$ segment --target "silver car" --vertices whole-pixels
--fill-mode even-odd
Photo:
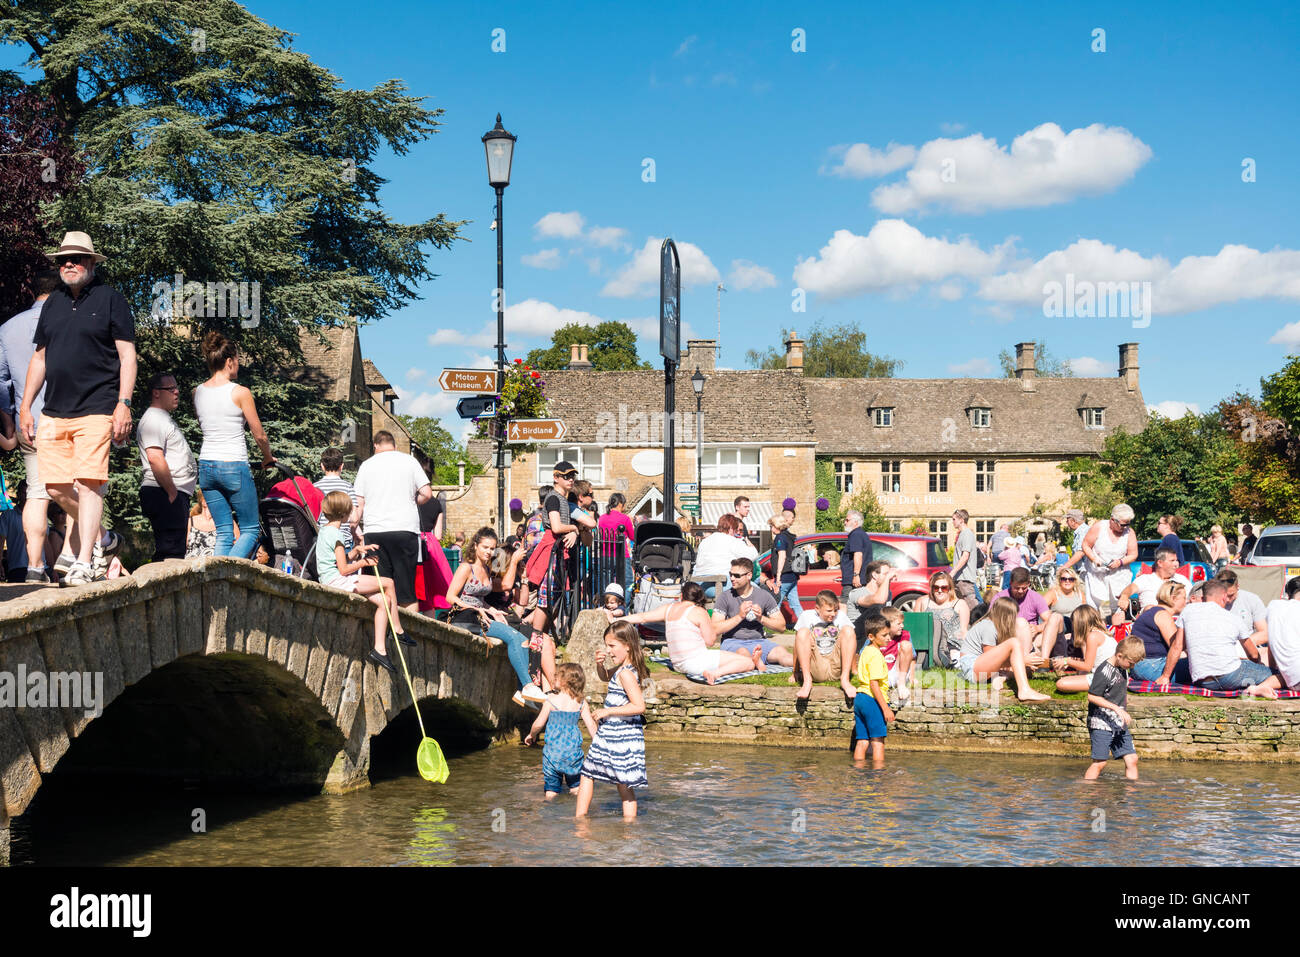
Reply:
[[[1245,557],[1244,564],[1256,566],[1287,566],[1286,579],[1300,575],[1300,524],[1274,526],[1263,530],[1259,535],[1250,555]]]

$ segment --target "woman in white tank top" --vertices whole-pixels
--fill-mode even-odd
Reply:
[[[213,330],[204,339],[202,348],[213,376],[194,391],[195,407],[203,435],[199,458],[199,484],[216,528],[215,555],[250,559],[256,551],[261,536],[257,494],[249,464],[244,431],[246,423],[262,453],[264,467],[276,462],[260,421],[250,390],[236,384],[239,366],[237,346]],[[240,530],[238,541],[233,538],[235,522]]]
[[[1088,602],[1100,611],[1105,611],[1107,604],[1119,608],[1119,596],[1133,578],[1128,563],[1136,559],[1137,551],[1136,537],[1130,527],[1135,513],[1127,504],[1119,504],[1113,510],[1109,522],[1096,522],[1086,535],[1081,547],[1087,560],[1085,581]]]

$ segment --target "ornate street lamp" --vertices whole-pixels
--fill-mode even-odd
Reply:
[[[498,395],[504,386],[505,368],[504,340],[503,193],[510,181],[513,151],[517,137],[504,129],[498,112],[495,127],[481,137],[485,147],[489,183],[496,191],[497,277],[496,295],[497,307],[497,347]],[[505,484],[504,467],[505,429],[498,423],[496,466],[498,478],[498,495],[497,512],[498,535],[505,539]]]
[[[691,383],[697,399],[697,417],[696,421],[697,443],[697,491],[698,501],[702,502],[702,396],[706,378],[697,367],[691,379]]]

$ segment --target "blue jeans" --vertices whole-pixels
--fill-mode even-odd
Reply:
[[[260,538],[260,519],[258,511],[258,497],[248,462],[223,462],[208,460],[199,460],[199,483],[216,528],[216,544],[213,555],[250,559],[255,555]],[[239,525],[239,539],[234,540],[234,523]]]
[[[1247,660],[1242,660],[1238,668],[1229,674],[1207,679],[1202,679],[1198,684],[1210,690],[1242,690],[1267,680],[1271,674],[1271,670],[1266,666],[1258,662]]]
[[[803,609],[800,603],[798,593],[798,581],[780,584],[778,595],[778,606],[783,602],[788,601],[791,609],[797,618],[802,613]]]
[[[521,689],[531,681],[528,670],[529,653],[525,637],[504,622],[492,620],[486,632],[487,636],[499,639],[504,642],[511,665],[516,673]]]
[[[1167,662],[1166,656],[1157,658],[1145,658],[1133,666],[1130,673],[1135,680],[1156,682],[1162,675]],[[1171,682],[1183,684],[1190,684],[1190,674],[1186,661],[1181,659],[1176,666],[1171,677]]]

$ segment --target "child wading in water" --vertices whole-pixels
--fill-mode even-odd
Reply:
[[[597,726],[584,699],[585,675],[582,668],[575,663],[568,662],[557,665],[558,693],[548,697],[524,741],[525,745],[532,746],[541,730],[546,729],[542,761],[545,797],[551,800],[566,787],[572,792],[578,789],[584,758],[579,720],[583,721],[594,739],[597,733]]]
[[[638,815],[634,788],[647,787],[643,725],[645,706],[640,683],[648,674],[636,627],[624,619],[609,625],[604,635],[605,651],[596,653],[598,676],[609,681],[604,707],[595,711],[592,717],[599,726],[583,763],[576,807],[576,817],[586,816],[597,780],[617,784],[622,801],[624,820],[632,820]]]
[[[377,559],[364,557],[366,553],[377,550],[378,545],[363,545],[353,549],[349,557],[342,543],[341,525],[351,514],[353,507],[350,497],[343,491],[332,491],[322,501],[322,513],[329,522],[320,531],[316,544],[317,571],[320,584],[368,597],[377,607],[374,620],[374,646],[369,655],[369,659],[392,673],[398,673],[387,653],[386,638],[390,613],[397,639],[407,645],[414,645],[415,641],[406,637],[400,626],[393,582],[391,578],[376,578],[373,573],[365,574],[364,570],[377,565]]]
[[[1091,742],[1091,763],[1084,776],[1087,781],[1096,779],[1111,757],[1124,759],[1126,777],[1131,780],[1138,780],[1138,760],[1129,728],[1132,719],[1126,710],[1128,670],[1145,657],[1145,648],[1141,638],[1129,637],[1119,643],[1113,655],[1094,671],[1088,695],[1088,723]]]
[[[882,650],[890,642],[892,626],[889,620],[883,616],[868,616],[862,626],[867,642],[858,658],[857,675],[859,683],[854,701],[855,741],[853,756],[855,763],[864,763],[870,745],[873,768],[884,768],[884,745],[887,734],[887,724],[893,721],[895,716],[888,703],[887,693],[889,673]]]

